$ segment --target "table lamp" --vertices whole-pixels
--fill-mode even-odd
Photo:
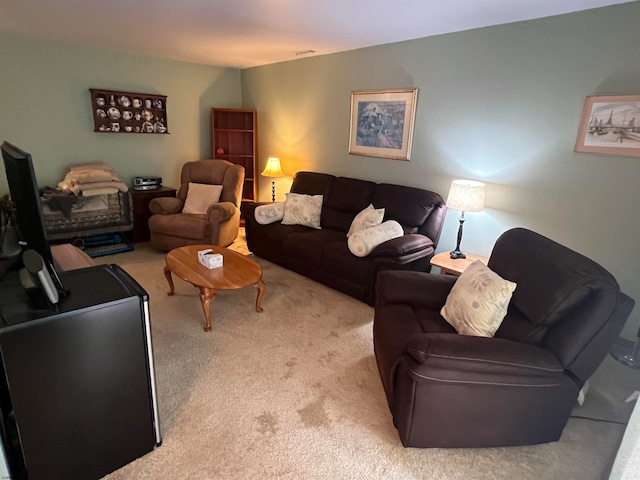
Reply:
[[[272,179],[272,202],[275,202],[275,178],[285,177],[285,175],[281,168],[279,158],[275,157],[269,157],[265,169],[261,173],[262,176],[271,177]]]
[[[484,210],[485,187],[485,183],[469,180],[453,180],[446,203],[448,208],[461,211],[461,215],[459,218],[459,227],[457,237],[457,244],[455,250],[450,252],[451,259],[466,258],[466,256],[460,249],[462,237],[465,212],[478,212]]]

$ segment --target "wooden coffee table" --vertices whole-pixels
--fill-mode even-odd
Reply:
[[[256,262],[247,257],[226,248],[212,245],[191,245],[171,250],[166,256],[166,262],[164,273],[170,288],[168,295],[174,295],[173,273],[185,281],[192,284],[200,289],[200,299],[205,317],[204,331],[211,331],[211,320],[210,305],[220,290],[230,290],[253,286],[257,287],[256,311],[263,312],[260,304],[266,290],[266,286],[262,279],[262,270]],[[210,249],[215,253],[223,254],[223,266],[218,268],[210,269],[200,264],[198,258],[198,251]]]

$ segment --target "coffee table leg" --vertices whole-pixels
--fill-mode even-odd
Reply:
[[[261,306],[261,301],[263,297],[266,290],[266,286],[264,282],[263,282],[261,278],[256,285],[255,283],[255,286],[258,290],[256,302],[256,310],[257,312],[261,312],[264,310]]]
[[[164,268],[164,274],[166,279],[167,279],[170,289],[170,291],[166,294],[170,296],[174,295],[174,285],[172,279],[171,271],[166,265]]]
[[[217,291],[209,288],[204,287],[200,287],[200,299],[204,313],[205,317],[205,322],[204,331],[211,331],[211,320],[210,305],[217,295]]]

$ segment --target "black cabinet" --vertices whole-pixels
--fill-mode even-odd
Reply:
[[[12,478],[47,479],[97,479],[149,452],[161,442],[147,294],[125,271],[115,265],[103,265],[61,273],[61,281],[71,294],[62,299],[56,310],[34,308],[18,283],[3,278],[0,300],[3,324],[0,328],[0,347],[3,377],[0,382],[0,402],[4,451]]]

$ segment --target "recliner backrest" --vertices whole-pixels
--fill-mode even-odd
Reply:
[[[508,314],[495,336],[539,344],[556,356],[567,370],[572,372],[582,383],[592,372],[588,366],[598,365],[604,357],[610,344],[607,339],[613,339],[621,327],[615,321],[621,298],[619,287],[613,276],[594,261],[537,233],[521,228],[516,228],[503,233],[496,242],[489,260],[489,267],[504,278],[517,283],[517,287],[512,297]],[[523,322],[528,322],[530,328],[527,333]]]
[[[186,199],[189,182],[196,183],[216,185],[222,185],[223,187],[220,198],[220,202],[231,202],[239,208],[242,196],[242,191],[244,176],[244,168],[222,159],[209,159],[184,163],[181,173],[181,184],[177,196],[184,201]]]

